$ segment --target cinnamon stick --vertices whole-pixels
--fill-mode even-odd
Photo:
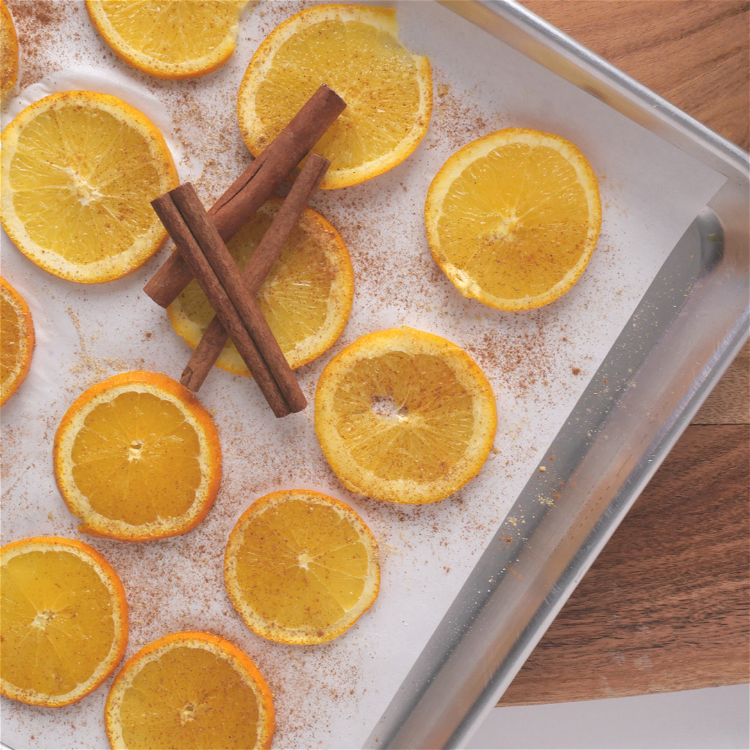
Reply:
[[[309,199],[331,162],[316,154],[311,154],[294,183],[291,190],[246,266],[242,273],[242,281],[249,295],[254,298],[277,259],[285,243],[288,239]],[[182,374],[181,383],[193,391],[198,391],[224,347],[229,337],[219,318],[215,316],[211,321]]]
[[[219,281],[187,224],[174,202],[171,195],[167,193],[154,200],[152,206],[182,254],[188,267],[195,276],[214,309],[221,318],[226,330],[230,333],[237,348],[251,372],[258,386],[277,417],[286,416],[291,412],[278,385],[242,322],[238,313]]]
[[[269,327],[253,295],[249,294],[243,282],[239,271],[225,244],[205,210],[192,184],[186,183],[169,192],[175,205],[187,223],[200,248],[235,308],[278,386],[291,412],[299,412],[307,406],[305,397],[279,345]]]
[[[247,219],[255,212],[312,148],[346,107],[346,103],[328,86],[322,85],[281,132],[216,202],[208,212],[224,242],[230,239]],[[163,307],[167,307],[180,293],[193,277],[188,265],[181,259],[179,252],[174,252],[158,270],[144,288],[145,293]]]

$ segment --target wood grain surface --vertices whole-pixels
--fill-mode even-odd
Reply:
[[[747,501],[750,425],[696,425],[687,430],[548,631],[505,694],[501,706],[612,697],[741,683],[748,681],[748,522]],[[717,452],[705,450],[707,445],[722,446]]]
[[[750,428],[750,348],[745,346],[545,635],[498,705],[514,705],[604,698],[750,682]],[[746,150],[750,145],[750,3],[727,0],[525,0],[525,5],[659,94]]]

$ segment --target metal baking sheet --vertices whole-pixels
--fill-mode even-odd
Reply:
[[[312,398],[318,374],[331,355],[365,332],[403,323],[443,335],[470,350],[493,382],[502,420],[495,453],[478,477],[457,497],[426,508],[395,508],[347,493],[329,471],[314,440],[309,413],[295,422],[265,422],[260,401],[245,380],[216,372],[199,397],[215,414],[225,449],[225,482],[214,510],[197,530],[177,540],[134,546],[90,539],[78,534],[52,483],[49,449],[59,418],[81,389],[121,369],[154,369],[178,376],[187,353],[160,312],[139,291],[159,261],[116,283],[83,290],[45,275],[3,241],[3,272],[30,301],[39,339],[29,379],[4,409],[4,535],[8,539],[35,533],[82,536],[110,559],[125,579],[133,620],[129,654],[156,637],[182,629],[201,629],[225,635],[247,651],[267,676],[276,695],[279,747],[349,747],[362,746],[437,747],[459,742],[525,657],[565,598],[608,534],[597,530],[584,546],[578,508],[594,480],[579,469],[605,428],[610,430],[623,400],[646,370],[639,362],[645,342],[621,341],[634,373],[621,372],[597,418],[586,411],[597,375],[642,298],[645,304],[682,234],[705,205],[732,188],[734,177],[725,170],[720,147],[710,160],[685,132],[670,145],[648,119],[631,118],[639,99],[626,111],[607,100],[608,86],[592,87],[579,76],[569,83],[545,69],[555,45],[530,33],[512,17],[523,9],[511,3],[460,2],[454,7],[479,27],[432,2],[395,3],[405,43],[433,60],[436,106],[430,132],[419,150],[400,167],[366,185],[316,197],[314,204],[340,229],[350,249],[357,279],[355,306],[348,328],[332,351],[300,372],[304,390]],[[497,313],[460,297],[429,259],[420,217],[427,184],[449,153],[475,137],[510,124],[555,131],[576,142],[592,160],[605,196],[605,235],[589,269],[574,290],[553,306],[521,316]],[[226,601],[217,560],[236,517],[260,494],[287,486],[312,487],[341,498],[361,513],[382,543],[384,583],[378,603],[346,636],[322,647],[295,649],[265,642],[247,632]],[[118,62],[90,29],[80,2],[49,3],[60,17],[41,34],[29,81],[54,74],[47,88],[80,81],[137,102],[154,120],[167,113],[164,127],[179,146],[180,176],[194,178],[207,203],[248,160],[230,107],[237,83],[257,43],[280,21],[307,3],[261,3],[244,18],[239,48],[230,62],[213,76],[182,84],[153,81]],[[105,747],[99,718],[108,683],[79,704],[52,712],[2,701],[3,740],[19,747]],[[558,500],[528,478],[554,445],[556,479],[567,483]],[[727,247],[716,227],[706,238],[707,269]],[[586,510],[588,521],[617,518],[599,496]],[[508,559],[530,587],[512,588]],[[536,598],[565,559],[561,571],[538,605]],[[289,450],[278,453],[270,437],[282,434]],[[713,275],[695,271],[692,285],[702,287]],[[657,173],[642,185],[633,152],[641,153],[640,174]],[[576,534],[564,533],[569,512],[577,518]],[[574,69],[581,51],[573,46],[566,70]],[[497,526],[508,542],[497,559]],[[632,407],[633,425],[641,425],[640,411]],[[505,620],[491,618],[498,601]],[[644,438],[649,451],[659,432]],[[658,199],[658,222],[649,211]],[[627,461],[619,474],[633,474]]]

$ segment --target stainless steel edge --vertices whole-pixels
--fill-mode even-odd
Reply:
[[[366,743],[367,748],[460,748],[495,704],[750,334],[750,186],[747,154],[680,111],[511,0],[437,0],[443,4],[587,91],[729,177],[726,183],[698,217],[670,255],[636,311],[545,456],[546,472],[535,472],[510,512],[517,525],[506,522],[482,557]]]

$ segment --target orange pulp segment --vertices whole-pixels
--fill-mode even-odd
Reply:
[[[239,16],[248,0],[163,0],[159,2],[134,2],[130,0],[86,0],[87,9],[92,22],[103,38],[120,58],[137,69],[156,77],[175,79],[198,77],[214,71],[226,62],[234,51],[239,27]]]
[[[372,333],[361,337],[331,360],[320,377],[315,398],[315,429],[325,457],[343,484],[350,490],[381,500],[399,503],[425,503],[440,500],[457,491],[478,473],[488,456],[494,440],[497,422],[494,394],[484,374],[467,353],[446,339],[406,327]]]
[[[3,131],[0,161],[0,199],[2,203],[2,225],[16,246],[38,266],[64,279],[86,283],[100,283],[119,278],[143,265],[166,239],[166,232],[150,206],[150,201],[177,186],[178,178],[172,157],[161,133],[144,115],[116,97],[82,90],[49,95],[24,109]]]
[[[371,606],[377,597],[380,579],[377,544],[371,532],[359,516],[345,504],[325,495],[307,490],[290,490],[269,494],[254,502],[238,521],[231,533],[225,556],[225,583],[232,602],[249,628],[259,635],[278,642],[296,644],[322,643],[341,635]]]
[[[164,750],[244,750],[270,748],[274,727],[274,711],[271,693],[261,674],[247,655],[228,641],[218,636],[197,632],[184,632],[166,636],[144,647],[125,664],[112,685],[105,708],[105,727],[113,750],[155,749]]]
[[[240,87],[238,102],[240,129],[249,148],[256,156],[275,138],[321,84],[325,83],[344,99],[348,107],[315,146],[314,150],[332,163],[321,183],[321,188],[339,188],[361,183],[398,165],[414,151],[426,133],[432,109],[432,82],[428,58],[412,54],[398,39],[398,27],[393,9],[355,5],[317,5],[297,13],[272,31],[253,56]]]
[[[305,365],[325,352],[340,336],[347,322],[351,310],[354,286],[353,271],[346,246],[335,228],[314,210],[306,208],[257,295],[259,306],[292,369]],[[213,316],[213,310],[197,282],[193,280],[167,310],[174,329],[191,347],[196,348]],[[281,206],[282,199],[274,197],[265,203],[228,243],[229,251],[241,269],[248,262]],[[235,374],[251,375],[230,339],[216,363],[219,367]]]
[[[115,668],[124,654],[128,637],[127,606],[123,587],[116,573],[103,557],[89,546],[76,540],[51,537],[36,537],[9,543],[0,550],[0,693],[13,699],[40,706],[63,706],[79,700],[97,688]]]
[[[572,143],[558,136],[526,129],[510,128],[479,138],[451,156],[435,177],[428,192],[425,210],[427,235],[434,259],[461,293],[494,308],[511,311],[529,309],[548,304],[570,289],[583,272],[595,248],[601,224],[601,206],[597,180],[586,158]]]
[[[13,287],[0,277],[0,400],[0,405],[4,404],[23,381],[29,370],[35,343],[34,329],[30,312],[26,303]]]
[[[195,527],[208,513],[218,490],[221,474],[221,453],[217,431],[209,415],[189,390],[164,375],[136,371],[115,376],[88,389],[71,406],[58,427],[53,448],[54,470],[59,489],[70,511],[82,520],[80,530],[85,533],[126,541],[144,541],[183,534]]]

